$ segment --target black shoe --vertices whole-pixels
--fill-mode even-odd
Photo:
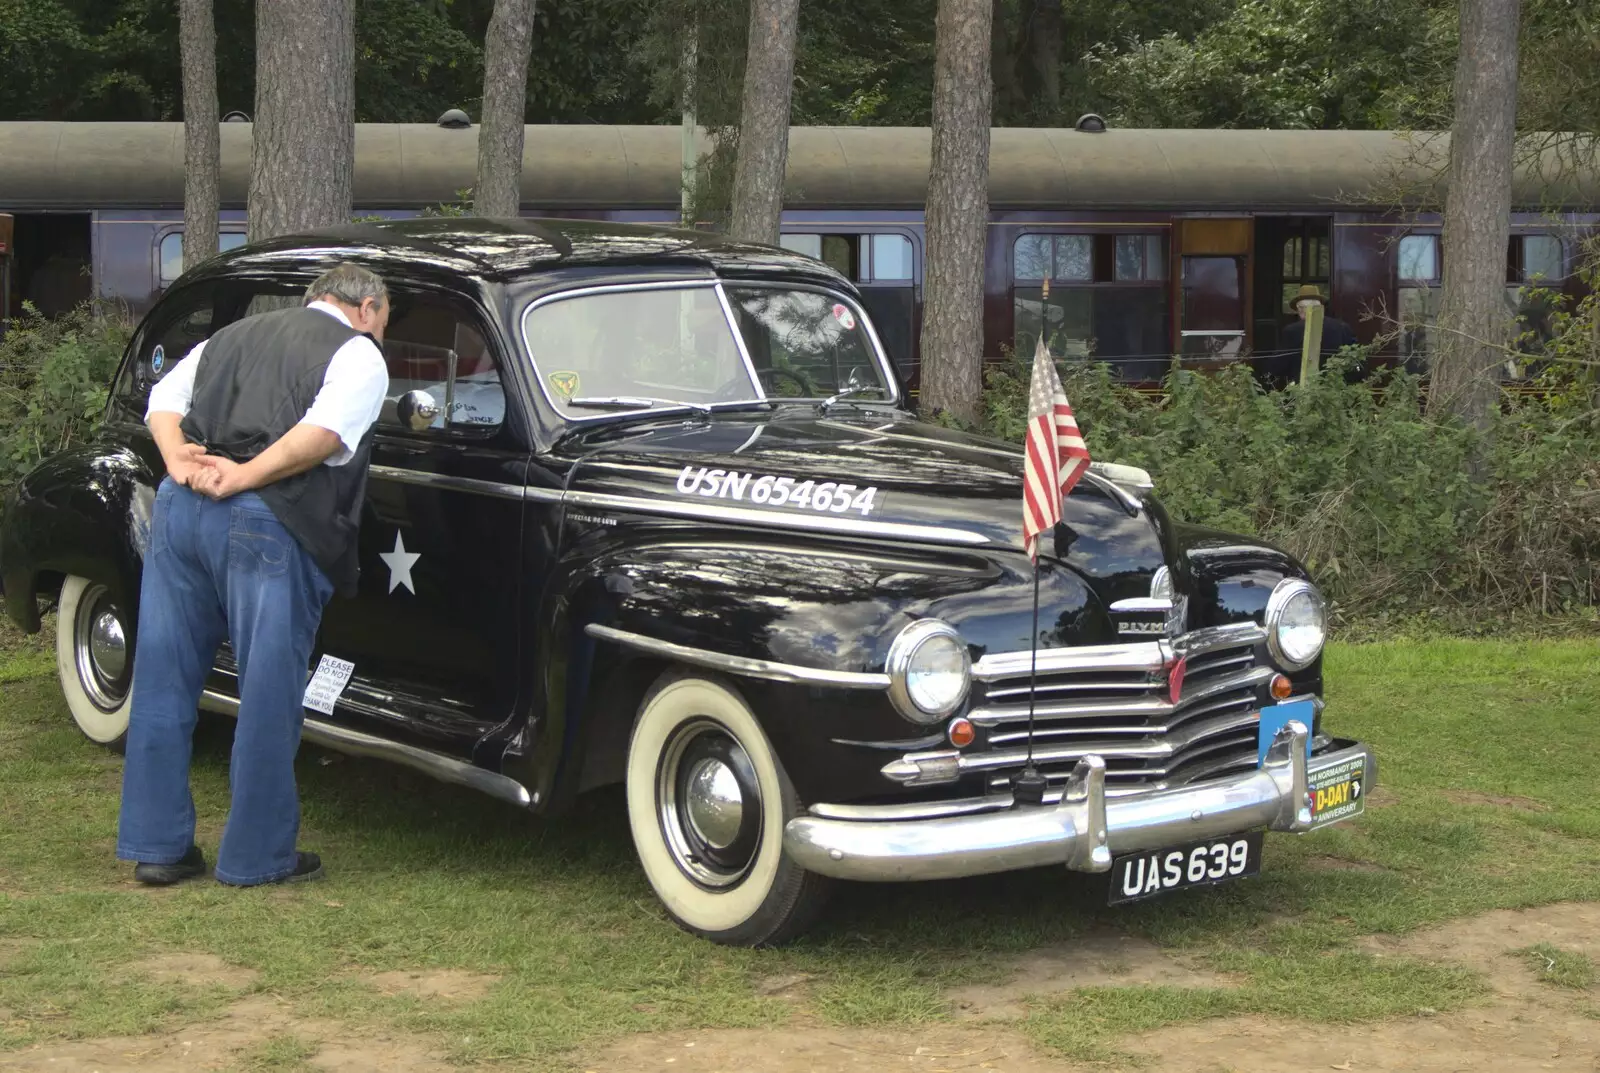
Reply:
[[[134,880],[147,885],[162,886],[174,884],[186,879],[197,877],[205,874],[207,866],[204,856],[198,846],[192,846],[180,861],[169,864],[137,863],[134,870]]]
[[[323,878],[325,874],[319,855],[315,853],[306,851],[297,851],[297,863],[295,869],[288,875],[269,882],[276,883],[290,883],[310,881]]]

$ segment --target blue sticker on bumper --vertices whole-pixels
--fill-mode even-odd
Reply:
[[[1300,720],[1308,730],[1313,730],[1316,712],[1314,700],[1304,699],[1263,707],[1258,734],[1258,766],[1264,764],[1266,754],[1279,730],[1290,720]],[[1309,735],[1307,741],[1307,760],[1311,752],[1311,743]]]

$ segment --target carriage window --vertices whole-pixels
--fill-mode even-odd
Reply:
[[[438,299],[396,293],[392,299],[394,306],[382,346],[391,380],[379,424],[399,428],[395,405],[401,395],[414,390],[427,392],[441,410],[431,428],[493,430],[503,422],[505,409],[504,393],[493,356],[472,320]]]
[[[164,286],[174,281],[183,272],[182,247],[183,231],[174,231],[162,237],[159,248],[160,273],[160,283]],[[240,231],[221,231],[219,235],[219,252],[225,252],[245,244],[247,235]]]
[[[912,244],[906,236],[895,234],[876,234],[871,236],[871,278],[875,281],[909,281],[914,280]]]
[[[1157,235],[1135,235],[1118,235],[1114,237],[1115,280],[1119,282],[1146,281],[1157,281],[1166,279],[1166,237]]]
[[[822,261],[846,277],[853,280],[864,278],[861,261],[861,236],[842,234],[821,234],[787,233],[780,236],[781,245],[788,249]]]
[[[1439,235],[1407,235],[1399,240],[1398,275],[1401,280],[1434,281],[1439,279]]]
[[[1560,281],[1566,277],[1564,247],[1561,238],[1547,234],[1511,235],[1508,251],[1508,283],[1524,283],[1539,280],[1551,282]]]

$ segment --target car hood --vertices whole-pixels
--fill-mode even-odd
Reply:
[[[643,499],[679,515],[752,525],[1021,552],[1023,457],[1020,448],[923,422],[896,411],[844,411],[823,418],[808,406],[766,414],[720,414],[708,421],[647,421],[600,425],[563,440],[562,452],[572,460],[567,487],[572,505],[623,510]],[[1116,487],[1097,474],[1079,482],[1065,504],[1063,525],[1041,542],[1041,557],[1058,560],[1082,576],[1122,580],[1116,589],[1146,593],[1148,576],[1166,561],[1161,537],[1166,518],[1135,490]],[[781,483],[798,490],[811,482],[806,502],[777,504]],[[853,486],[842,510],[837,488]]]

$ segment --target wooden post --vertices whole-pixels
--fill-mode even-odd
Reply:
[[[1321,302],[1313,303],[1306,319],[1301,358],[1301,364],[1299,382],[1304,383],[1314,377],[1318,369],[1324,318],[1324,311]]]

